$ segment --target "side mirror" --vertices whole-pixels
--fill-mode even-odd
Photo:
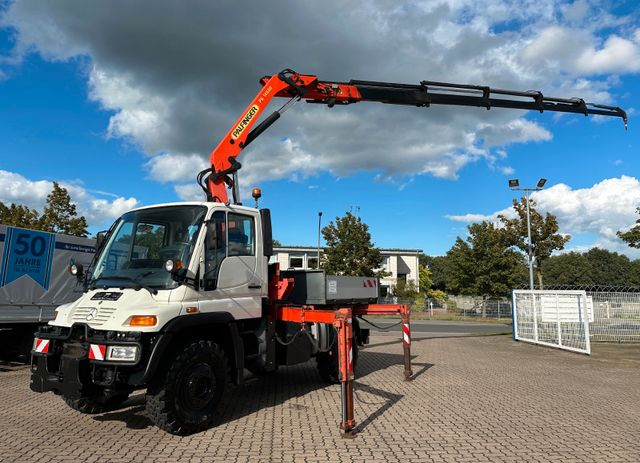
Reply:
[[[71,263],[67,268],[68,273],[69,273],[74,276],[79,280],[83,280],[82,279],[84,275],[84,270],[82,264]]]
[[[106,237],[104,232],[99,232],[96,237],[96,250],[97,250],[101,249],[105,241],[105,239]]]
[[[263,243],[263,256],[269,257],[273,255],[273,250],[272,229],[270,211],[269,209],[260,209],[262,229]]]

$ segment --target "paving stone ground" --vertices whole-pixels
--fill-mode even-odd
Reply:
[[[571,462],[640,462],[640,346],[626,347],[619,356],[612,346],[590,357],[514,342],[507,336],[464,337],[459,335],[415,338],[413,346],[415,381],[402,382],[402,350],[396,336],[374,334],[371,345],[361,352],[356,392],[356,415],[359,433],[354,440],[342,439],[338,430],[340,396],[339,387],[321,385],[313,363],[281,369],[273,376],[252,381],[226,395],[216,428],[190,437],[175,437],[153,427],[144,412],[144,394],[133,395],[123,409],[95,416],[82,415],[69,409],[58,396],[32,393],[28,388],[29,374],[27,367],[0,368],[0,462],[84,461],[89,462],[200,462],[211,461],[240,462],[314,462],[337,461],[369,462],[395,461],[412,462],[554,461]]]

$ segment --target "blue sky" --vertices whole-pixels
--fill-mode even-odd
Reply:
[[[252,146],[242,160],[241,183],[245,190],[257,185],[263,189],[262,205],[272,209],[275,237],[286,244],[305,245],[316,242],[318,211],[323,211],[323,223],[357,206],[378,247],[419,248],[430,254],[444,254],[472,220],[490,219],[509,206],[514,194],[507,188],[507,178],[518,177],[523,185],[533,185],[540,176],[548,179],[546,190],[535,196],[542,209],[558,215],[563,232],[572,234],[569,249],[585,249],[597,245],[636,256],[615,238],[615,231],[633,224],[640,198],[637,118],[640,63],[640,26],[634,2],[619,2],[610,10],[605,2],[540,2],[540,25],[523,15],[518,5],[510,2],[489,2],[485,12],[469,2],[459,9],[437,2],[426,2],[417,13],[409,3],[404,9],[367,11],[365,20],[351,18],[348,30],[340,21],[298,26],[293,15],[305,16],[301,6],[273,18],[274,25],[252,28],[263,40],[245,42],[238,30],[224,31],[242,22],[223,6],[211,16],[212,25],[201,26],[196,7],[180,14],[159,7],[152,22],[136,2],[116,2],[110,10],[91,3],[86,11],[72,2],[61,2],[53,12],[46,2],[3,4],[0,22],[0,199],[40,207],[52,180],[65,184],[95,231],[106,227],[117,216],[132,206],[195,198],[195,175],[206,163],[208,153],[259,89],[257,78],[286,66],[330,80],[369,79],[413,83],[425,79],[492,85],[519,90],[536,89],[558,97],[584,96],[588,101],[619,105],[630,111],[629,131],[624,131],[622,121],[469,108],[394,108],[366,103],[331,110],[300,104]],[[293,24],[284,34],[308,33],[313,48],[282,38],[280,23]],[[375,26],[385,42],[375,43],[360,32]],[[398,20],[405,29],[393,29]],[[330,47],[336,39],[342,48]]]

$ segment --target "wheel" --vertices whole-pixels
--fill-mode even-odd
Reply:
[[[64,400],[68,406],[77,411],[84,414],[98,414],[117,409],[119,407],[126,401],[129,395],[128,393],[111,394],[101,393],[97,395],[76,399],[72,399],[64,396]]]
[[[215,412],[225,390],[228,378],[227,369],[227,361],[224,351],[212,341],[202,340],[192,343],[181,349],[175,354],[167,369],[158,376],[148,388],[146,398],[146,408],[148,416],[159,428],[176,435],[186,435],[201,431],[210,427],[215,417]]]
[[[318,371],[322,379],[326,382],[331,384],[335,384],[339,383],[339,370],[338,347],[337,334],[335,330],[330,330],[329,333],[331,338],[332,346],[330,350],[326,352],[318,353],[316,357]],[[354,337],[352,340],[353,362],[353,370],[356,372],[358,355],[358,347],[357,340],[354,333]]]

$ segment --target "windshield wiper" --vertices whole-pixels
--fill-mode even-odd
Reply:
[[[139,281],[133,278],[127,276],[117,275],[112,276],[102,276],[97,279],[113,280],[117,280],[128,281],[132,282],[136,285],[133,289],[137,290],[144,289],[150,292],[150,294],[155,295],[159,292],[156,289],[148,287],[149,286],[144,285]],[[98,285],[96,285],[94,279],[91,289],[95,289]],[[145,276],[147,275],[142,275]]]

